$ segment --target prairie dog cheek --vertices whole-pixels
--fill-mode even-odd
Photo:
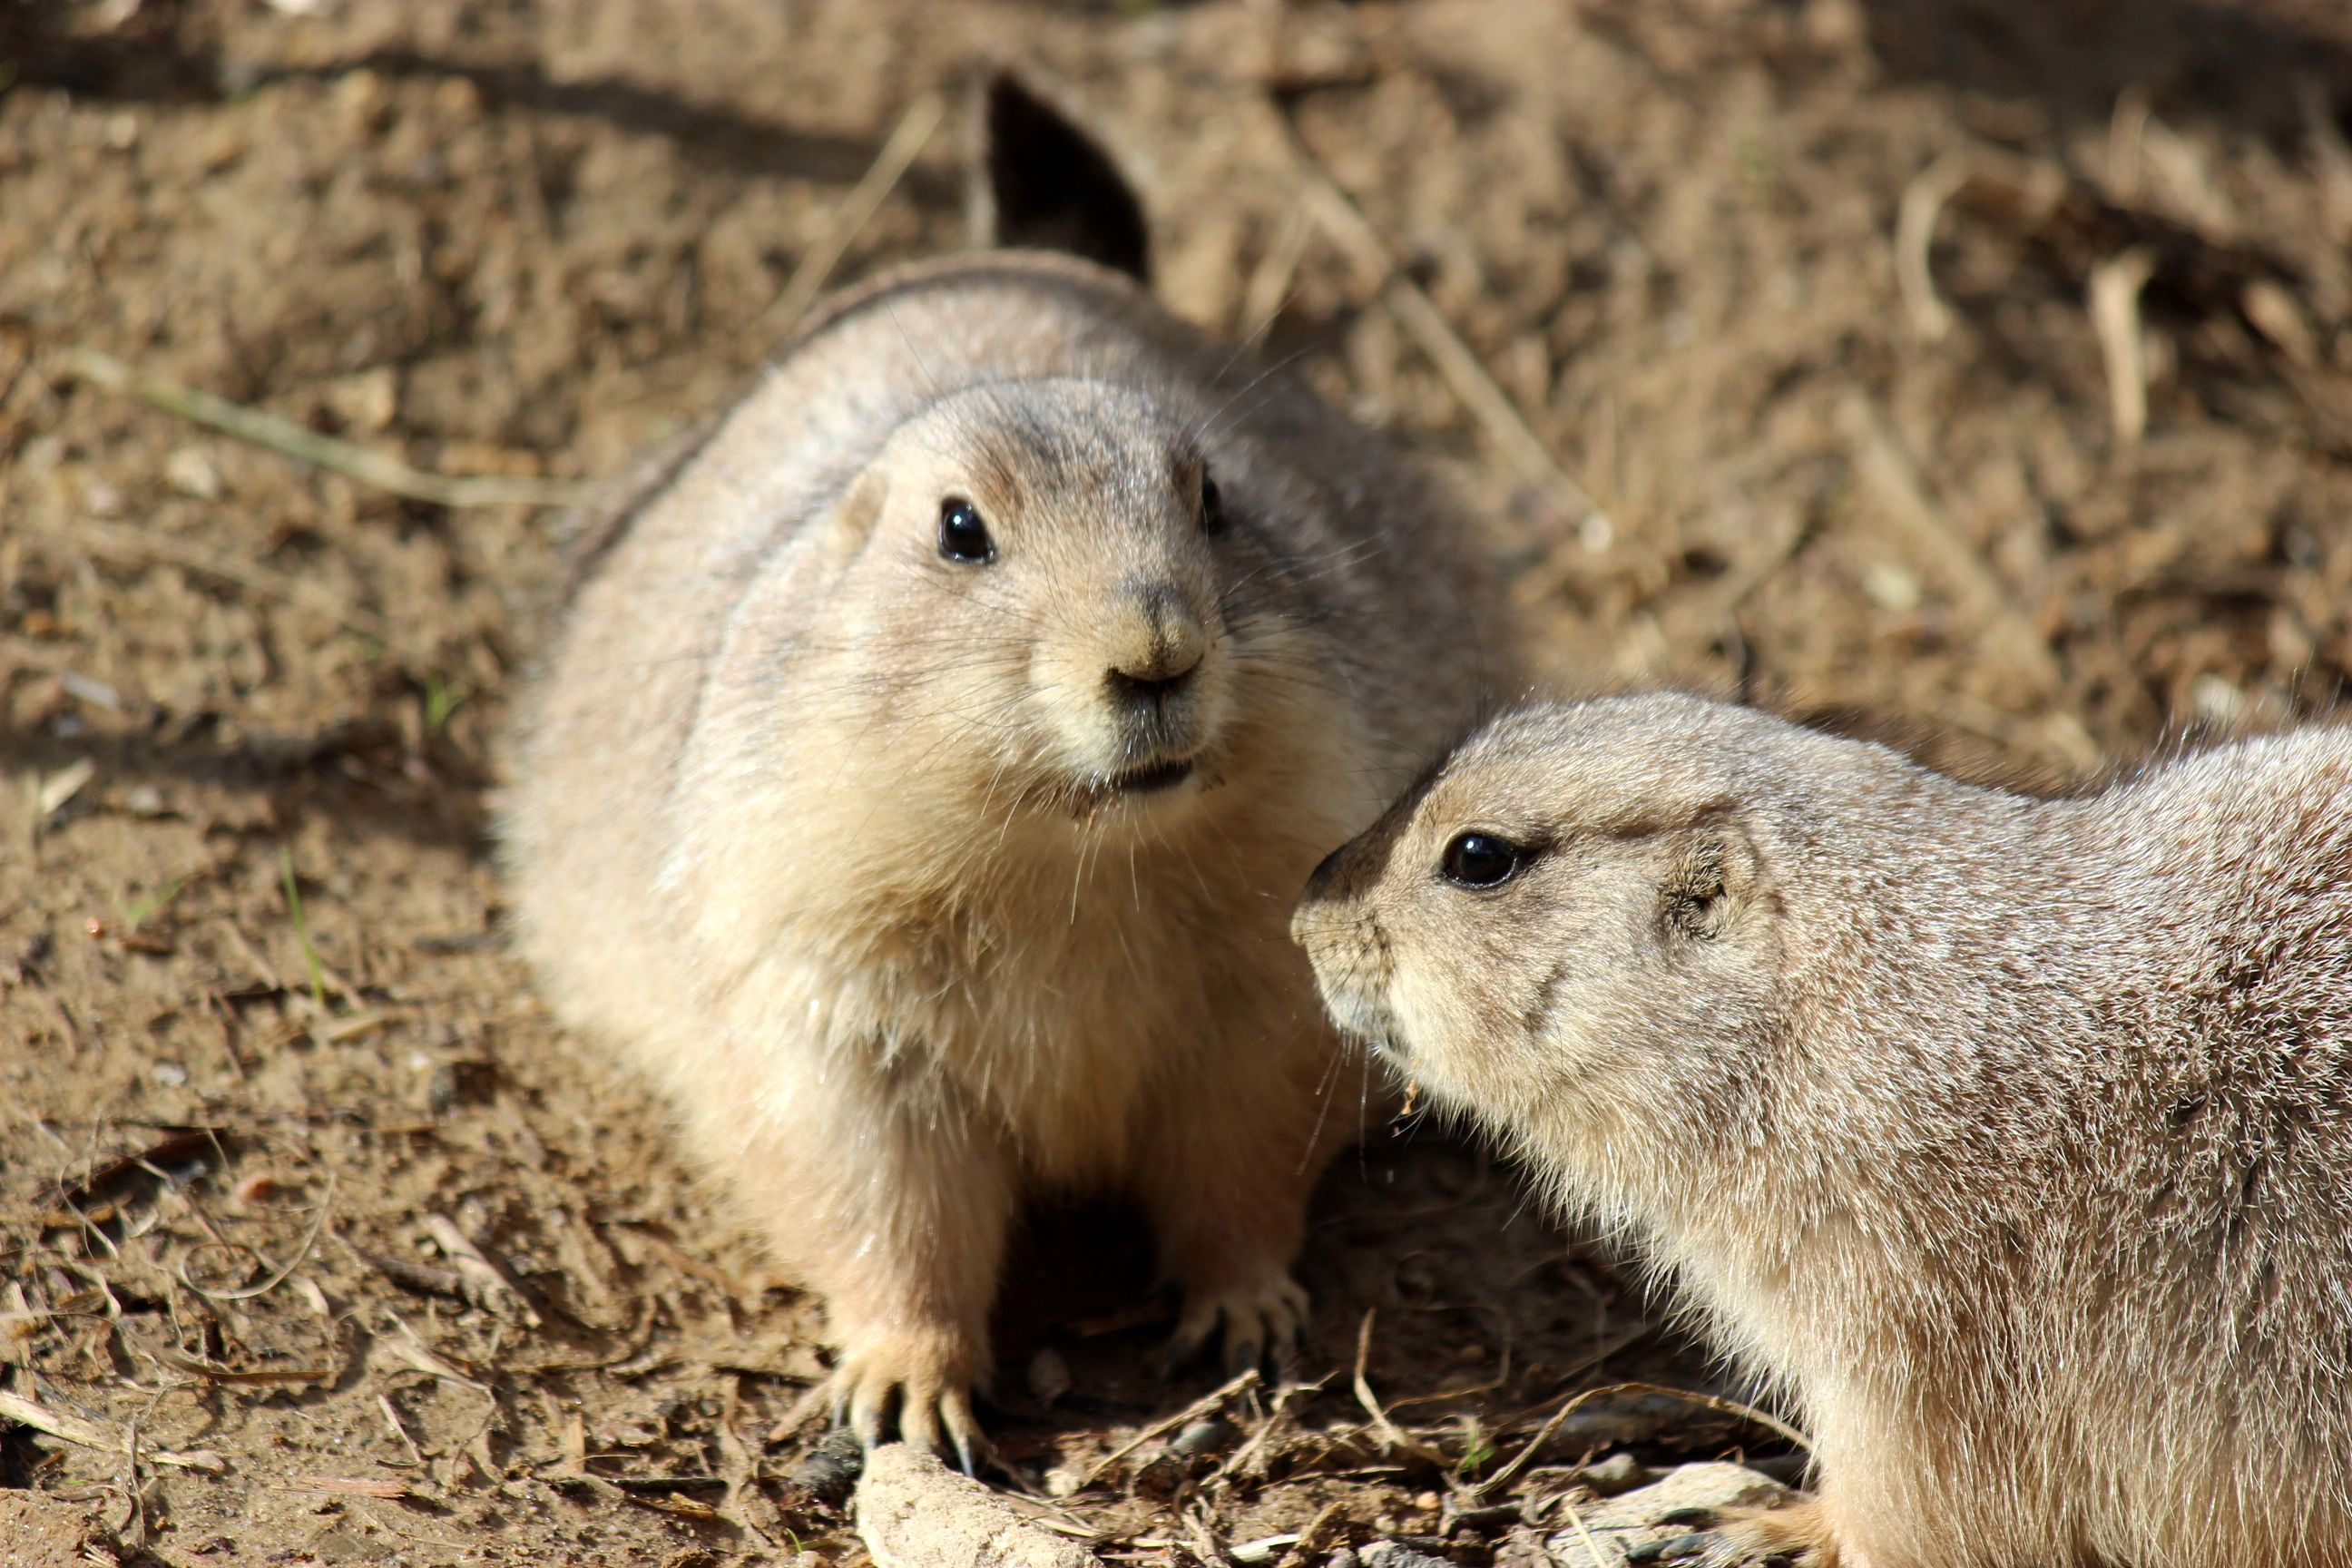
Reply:
[[[1508,1094],[1504,1069],[1517,1042],[1516,1030],[1497,1031],[1492,1021],[1493,1010],[1474,981],[1450,972],[1452,966],[1431,963],[1427,953],[1408,952],[1397,963],[1395,978],[1389,988],[1389,1004],[1402,1047],[1400,1067],[1411,1077],[1447,1097],[1489,1101]]]

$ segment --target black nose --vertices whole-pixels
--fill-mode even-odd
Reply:
[[[1304,895],[1307,900],[1321,900],[1329,896],[1340,874],[1341,865],[1349,847],[1344,845],[1327,855],[1318,864],[1309,878]]]
[[[1181,692],[1189,683],[1201,660],[1196,654],[1181,660],[1156,656],[1129,668],[1115,667],[1107,671],[1106,682],[1113,695],[1122,700],[1137,704],[1158,703]]]

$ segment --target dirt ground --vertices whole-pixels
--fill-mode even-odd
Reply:
[[[1903,744],[1965,773],[2059,787],[2127,765],[2160,745],[2329,710],[2352,664],[2352,13],[2328,0],[1620,0],[1117,5],[846,0],[0,0],[0,1355],[7,1364],[0,1426],[0,1485],[100,1520],[129,1554],[169,1563],[860,1561],[864,1551],[799,1468],[816,1429],[766,1436],[821,1371],[819,1318],[668,1152],[656,1110],[558,1036],[500,940],[501,896],[485,826],[500,731],[556,563],[556,511],[409,502],[196,426],[91,383],[67,358],[86,348],[446,473],[600,478],[727,399],[773,339],[772,303],[908,104],[992,53],[1047,67],[1146,191],[1161,292],[1188,317],[1297,357],[1323,393],[1450,474],[1513,569],[1537,662],[1570,689],[1684,683]],[[1464,1502],[1570,1391],[1635,1378],[1710,1389],[1716,1375],[1591,1243],[1549,1229],[1511,1175],[1425,1126],[1380,1127],[1325,1182],[1302,1274],[1318,1303],[1300,1392],[1237,1396],[1238,1449],[1185,1458],[1160,1434],[1076,1492],[1092,1465],[1213,1387],[1210,1373],[1155,1384],[1160,1304],[1123,1215],[1044,1215],[1006,1294],[992,1434],[1039,1516],[1118,1560],[1186,1564],[1322,1518],[1310,1544],[1402,1535],[1465,1565],[1529,1562],[1529,1533]],[[1285,119],[1404,261],[1598,512],[1528,484],[1343,255],[1304,223]],[[1559,1430],[1544,1465],[1633,1442],[1643,1458],[1786,1449],[1756,1425],[1620,1394]],[[846,250],[835,279],[961,243],[959,158],[950,124]],[[1353,1389],[1361,1375],[1421,1453],[1382,1442]]]

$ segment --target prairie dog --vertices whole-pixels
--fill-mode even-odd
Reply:
[[[1470,721],[1499,601],[1432,489],[1292,381],[1175,321],[1128,275],[1066,255],[999,249],[899,268],[834,300],[696,455],[638,509],[583,583],[524,721],[506,832],[521,944],[558,1011],[655,1077],[677,1106],[688,1148],[728,1179],[787,1268],[825,1294],[838,1352],[831,1390],[870,1443],[896,1418],[908,1441],[971,1449],[970,1387],[991,1369],[987,1323],[1008,1226],[1031,1194],[1124,1189],[1151,1215],[1166,1271],[1184,1287],[1177,1353],[1218,1330],[1234,1363],[1295,1342],[1306,1301],[1288,1274],[1310,1185],[1357,1119],[1322,1096],[1339,1051],[1286,925],[1298,882]],[[991,118],[1020,120],[1023,147],[1084,139],[1001,79]],[[1052,171],[1009,192],[997,157],[999,210],[1034,211]],[[1068,237],[1085,213],[1033,225]]]
[[[1956,784],[1884,750],[1690,697],[1662,696],[1530,710],[1493,721],[1315,876],[1295,921],[1333,1015],[1443,1102],[1502,1134],[1549,1181],[1559,1203],[1625,1235],[1688,1294],[1718,1347],[1781,1388],[1813,1434],[1822,1484],[1813,1507],[1759,1531],[1849,1568],[2086,1564],[2137,1568],[2352,1563],[2352,732],[2326,729],[2252,741],[2162,763],[2085,798],[2042,801]]]

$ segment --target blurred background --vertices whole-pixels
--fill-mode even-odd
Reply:
[[[557,567],[560,508],[405,497],[127,396],[88,353],[268,414],[413,473],[561,483],[614,477],[740,389],[813,285],[963,244],[961,89],[982,58],[1029,66],[1102,137],[1145,197],[1159,293],[1184,317],[1293,363],[1324,396],[1444,471],[1509,569],[1535,663],[1561,689],[1683,684],[1903,745],[1968,776],[2065,788],[2172,744],[2329,711],[2352,658],[2352,12],[2332,0],[1423,0],[1099,5],[856,0],[0,0],[0,1313],[17,1391],[230,1456],[227,1471],[158,1470],[134,1521],[170,1562],[213,1542],[347,1560],[509,1549],[623,1561],[856,1548],[786,1489],[798,1443],[760,1441],[816,1364],[814,1308],[761,1279],[757,1254],[669,1157],[635,1089],[574,1068],[503,950],[485,824],[500,725]],[[1599,1252],[1549,1232],[1474,1152],[1384,1132],[1328,1189],[1315,1252],[1318,1373],[1350,1364],[1366,1308],[1383,1311],[1365,1364],[1453,1466],[1579,1379],[1713,1376]],[[1273,1468],[1354,1480],[1129,1486],[1081,1518],[1099,1536],[1181,1554],[1331,1505],[1402,1530],[1438,1474],[1330,1426],[1364,1418],[1343,1376],[1289,1416],[1328,1435]],[[994,1427],[1034,1478],[1110,1449],[1166,1398],[1141,1377],[1140,1256],[1084,1226],[1037,1245],[1116,1254],[1104,1300],[1013,1304],[1002,1380],[1018,1406],[1034,1351],[1056,1347],[1076,1384]],[[432,1215],[490,1240],[547,1304],[534,1324],[368,1261],[443,1270]],[[217,1310],[184,1282],[233,1275],[218,1236],[280,1260],[331,1210],[294,1288]],[[0,1482],[98,1488],[119,1460],[15,1427],[0,1444]],[[308,1494],[282,1479],[365,1458],[410,1491]],[[146,1357],[163,1341],[213,1368],[315,1370],[273,1389]],[[724,1489],[598,1491],[578,1477],[718,1476]],[[1759,1443],[1721,1425],[1643,1439],[1685,1454]],[[1461,1562],[1504,1551],[1502,1525],[1453,1532]],[[190,1126],[208,1141],[105,1173]],[[904,174],[868,180],[897,131]]]

